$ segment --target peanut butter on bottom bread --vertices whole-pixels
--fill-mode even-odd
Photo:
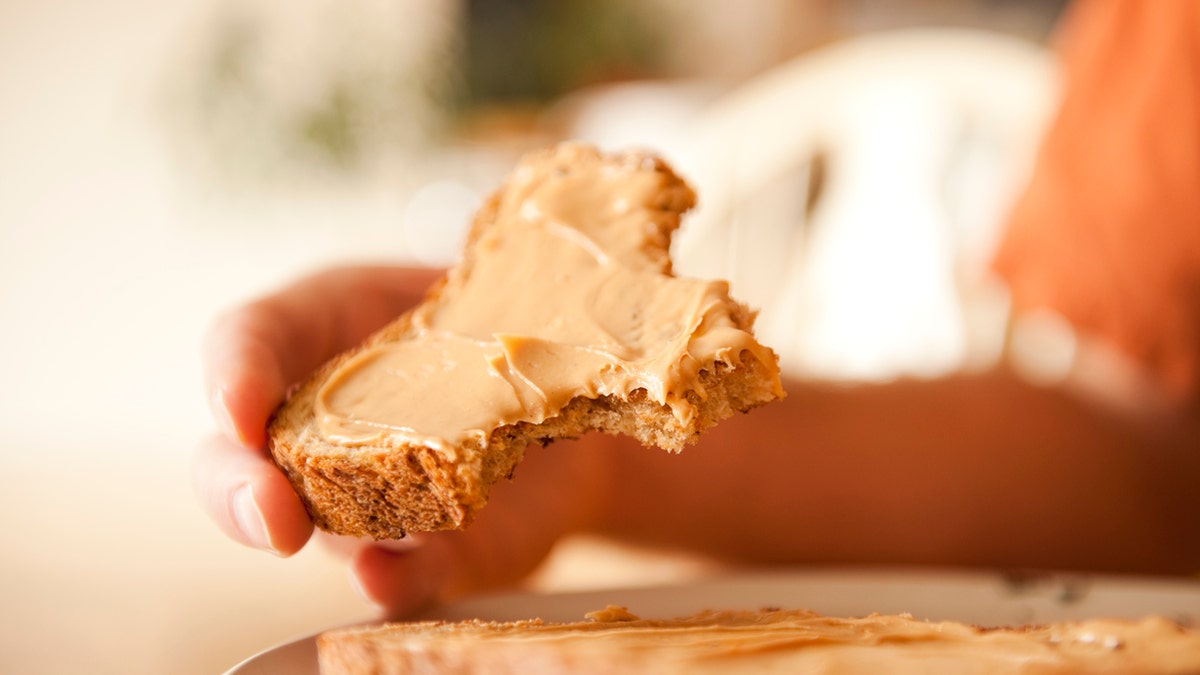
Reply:
[[[674,277],[668,249],[682,214],[695,203],[691,189],[660,160],[644,154],[605,155],[581,144],[565,144],[526,156],[476,216],[462,259],[422,303],[351,351],[331,361],[304,383],[277,413],[270,428],[271,450],[320,527],[339,533],[389,538],[413,531],[462,528],[485,503],[492,484],[513,472],[527,446],[594,430],[631,435],[646,444],[677,452],[720,419],[782,397],[776,355],[753,338],[753,312],[730,297],[727,282]]]
[[[588,616],[615,616],[617,620],[550,623],[534,620],[502,623],[481,621],[400,623],[332,631],[317,638],[322,675],[437,673],[451,675],[573,673],[595,675],[778,673],[998,674],[1121,673],[1158,674],[1200,672],[1200,634],[1159,616],[1135,620],[1100,619],[1011,628],[982,628],[952,621],[926,622],[907,615],[874,615],[858,618],[836,618],[798,610],[710,611],[671,620],[638,619],[611,607]]]

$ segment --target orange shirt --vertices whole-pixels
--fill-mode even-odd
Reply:
[[[1200,391],[1200,0],[1080,0],[1065,16],[1060,46],[1066,80],[1062,105],[1044,140],[1030,184],[1014,208],[994,265],[1012,289],[1015,311],[1045,308],[1058,312],[1079,329],[1106,339],[1150,370],[1173,396],[1195,398]]]

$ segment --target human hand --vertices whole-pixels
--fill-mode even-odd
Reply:
[[[375,267],[336,269],[305,278],[273,294],[224,313],[211,326],[203,350],[205,385],[219,432],[200,443],[193,479],[202,506],[226,534],[245,545],[287,556],[301,549],[313,534],[313,525],[289,481],[272,461],[266,448],[266,428],[270,415],[283,400],[289,387],[334,355],[358,343],[369,334],[417,303],[440,273],[434,270]],[[516,581],[532,571],[562,534],[579,526],[604,490],[600,454],[590,449],[603,441],[590,438],[578,448],[532,449],[519,468],[520,485],[497,484],[489,503],[473,525],[463,532],[420,533],[395,542],[372,542],[342,537],[324,536],[333,549],[348,558],[352,579],[365,596],[392,615],[405,615],[430,602]]]

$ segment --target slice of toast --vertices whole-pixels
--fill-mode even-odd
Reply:
[[[428,294],[424,302],[368,338],[362,345],[331,360],[293,391],[269,424],[269,448],[320,528],[344,535],[399,538],[407,532],[463,528],[486,502],[491,485],[512,474],[528,445],[598,431],[629,436],[674,452],[721,419],[783,396],[776,355],[752,339],[753,312],[730,298],[726,282],[677,278],[671,273],[670,236],[694,201],[693,191],[662,161],[644,154],[605,155],[581,144],[565,144],[524,157],[504,185],[485,202],[475,219],[461,260]]]
[[[983,628],[953,621],[927,622],[905,615],[874,615],[858,618],[833,618],[808,611],[780,609],[709,611],[674,619],[640,619],[620,607],[612,607],[587,615],[593,620],[563,623],[532,620],[509,622],[464,621],[395,623],[335,630],[317,636],[318,658],[322,675],[439,673],[449,675],[528,675],[570,673],[594,675],[774,673],[1107,673],[1200,673],[1200,634],[1159,616],[1135,620],[1100,619],[1006,628]]]

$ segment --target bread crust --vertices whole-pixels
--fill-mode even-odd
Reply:
[[[413,531],[462,529],[485,504],[492,484],[512,475],[528,445],[580,435],[591,430],[629,435],[646,444],[677,451],[719,420],[778,398],[778,367],[745,351],[730,363],[717,362],[700,373],[706,396],[688,395],[697,412],[684,424],[665,406],[649,399],[644,390],[635,390],[627,397],[573,398],[561,412],[540,424],[520,423],[496,428],[485,441],[461,446],[452,455],[421,445],[398,443],[349,447],[330,442],[320,434],[314,410],[317,395],[324,383],[350,358],[376,345],[403,340],[416,334],[412,309],[367,338],[362,344],[328,361],[294,390],[270,420],[268,434],[270,454],[292,483],[317,527],[334,533],[391,540]],[[658,158],[636,153],[605,157],[591,149],[570,143],[525,157],[520,166],[543,172],[571,171],[577,162],[635,163],[639,167],[661,173],[666,179],[655,201],[656,213],[645,237],[644,252],[664,274],[671,275],[670,238],[685,211],[692,207],[696,198],[689,187]],[[474,219],[460,263],[430,288],[422,304],[453,302],[454,291],[470,277],[477,252],[474,244],[495,221],[504,185],[488,198]],[[732,302],[734,323],[749,332],[755,316],[747,307]]]

